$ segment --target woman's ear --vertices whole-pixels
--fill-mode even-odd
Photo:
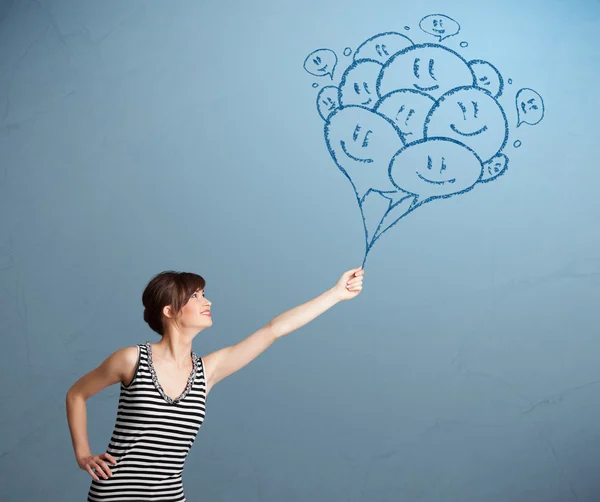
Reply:
[[[168,318],[173,318],[173,313],[172,308],[170,305],[164,307],[162,312],[165,317]]]

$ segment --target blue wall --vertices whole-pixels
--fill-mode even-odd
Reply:
[[[342,271],[360,264],[366,251],[363,220],[352,186],[330,157],[315,100],[322,86],[336,84],[353,58],[342,53],[380,32],[401,32],[416,44],[438,42],[418,26],[423,16],[442,12],[460,23],[460,32],[441,42],[467,59],[490,61],[504,77],[504,91],[498,102],[506,113],[510,136],[502,152],[511,160],[502,176],[459,195],[421,205],[386,233],[368,253],[364,293],[278,343],[247,368],[217,386],[209,398],[206,421],[188,459],[184,481],[189,501],[466,501],[505,502],[596,501],[600,495],[599,313],[600,285],[600,171],[598,165],[600,55],[596,48],[600,4],[591,1],[417,2],[310,1],[302,2],[89,2],[40,0],[4,2],[0,8],[0,382],[0,500],[84,500],[90,480],[74,461],[64,411],[64,393],[76,379],[120,347],[156,338],[142,322],[141,291],[151,276],[162,269],[191,270],[206,276],[216,324],[193,342],[201,355],[241,339],[276,315],[330,287]],[[90,442],[95,452],[105,449],[114,423],[118,391],[115,386],[88,402]],[[534,88],[544,100],[545,116],[537,125],[517,124],[516,93],[523,88]],[[339,61],[334,77],[309,75],[302,66],[306,57],[319,47],[333,49]]]

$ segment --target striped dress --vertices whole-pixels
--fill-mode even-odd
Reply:
[[[88,495],[88,502],[123,502],[144,501],[181,502],[186,500],[183,489],[182,476],[185,459],[193,443],[205,416],[206,384],[202,359],[192,352],[193,368],[184,391],[176,400],[166,395],[158,381],[152,362],[152,351],[150,342],[138,345],[138,363],[133,379],[127,386],[121,384],[121,389],[116,423],[107,452],[117,459],[117,465],[111,468],[113,476],[106,480],[92,481]]]

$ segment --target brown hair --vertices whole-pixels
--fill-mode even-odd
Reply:
[[[164,307],[170,306],[177,315],[189,300],[196,291],[205,289],[205,281],[203,277],[193,273],[185,272],[166,271],[158,274],[147,285],[142,295],[142,302],[144,306],[144,319],[148,324],[152,330],[156,332],[162,336],[164,334],[163,313]]]

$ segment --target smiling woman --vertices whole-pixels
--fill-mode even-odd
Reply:
[[[305,325],[341,301],[354,298],[362,291],[363,271],[359,268],[345,272],[333,287],[315,298],[276,317],[265,326],[236,344],[200,357],[192,349],[192,341],[197,334],[212,325],[211,303],[205,296],[205,280],[197,274],[171,271],[160,273],[151,280],[143,292],[144,318],[152,330],[162,337],[155,345],[147,342],[118,350],[98,367],[82,377],[69,389],[66,400],[67,416],[76,458],[80,468],[93,478],[88,494],[89,502],[111,502],[131,500],[174,502],[185,501],[182,478],[185,459],[205,418],[207,395],[215,384],[248,364],[279,338]],[[93,456],[88,442],[86,400],[106,387],[118,383],[121,388],[115,427],[106,453]]]

